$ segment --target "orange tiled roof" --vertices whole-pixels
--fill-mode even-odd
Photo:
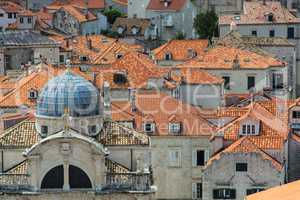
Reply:
[[[172,60],[179,61],[185,61],[191,59],[191,56],[188,51],[190,49],[197,53],[197,55],[201,55],[205,52],[204,51],[208,46],[208,40],[204,39],[200,40],[172,40],[157,48],[152,51],[153,54],[156,60],[164,60],[165,58],[165,54],[170,52],[172,56]]]
[[[71,15],[79,21],[80,23],[92,20],[96,20],[97,19],[92,13],[88,11],[88,15],[85,15],[82,11],[81,9],[77,8],[72,5],[65,5],[60,8],[61,9],[62,9],[69,13]]]
[[[63,2],[59,0],[57,0],[48,5],[51,7],[67,5],[74,5],[82,7],[86,7],[86,4],[89,9],[101,9],[105,8],[105,0],[88,0],[86,3],[86,0],[70,0]]]
[[[121,5],[126,6],[128,5],[128,0],[111,0],[114,2]]]
[[[283,167],[283,165],[275,159],[265,152],[258,147],[251,139],[251,137],[246,137],[243,137],[232,144],[224,150],[217,154],[208,160],[206,167],[210,166],[215,160],[219,160],[222,156],[222,155],[227,153],[231,154],[240,153],[257,153],[261,155],[263,159],[268,160],[270,161],[275,168],[279,171],[281,171]]]
[[[130,87],[133,88],[145,88],[149,79],[154,79],[161,78],[166,72],[165,70],[161,69],[156,65],[145,55],[140,53],[134,52],[129,52],[121,58],[117,60],[108,68],[104,69],[100,67],[93,67],[92,70],[96,72],[98,71],[97,80],[97,84],[100,88],[104,81],[108,81],[111,88],[121,88],[126,89]],[[121,72],[125,73],[127,78],[127,82],[123,84],[119,84],[114,82],[114,74],[117,72]]]
[[[15,3],[8,1],[0,1],[0,8],[4,10],[5,12],[10,13],[17,13],[25,8],[23,8],[23,7]]]
[[[161,136],[169,136],[173,133],[169,133],[168,127],[170,121],[171,123],[176,117],[176,121],[181,123],[182,130],[180,135],[187,136],[211,136],[215,130],[215,127],[203,118],[202,118],[198,108],[184,103],[183,102],[172,97],[162,93],[150,92],[143,93],[138,93],[136,96],[136,106],[137,110],[135,114],[135,122],[137,129],[143,131],[143,123],[148,120],[154,121],[156,126],[156,130],[154,135]]]
[[[28,98],[28,93],[30,89],[34,89],[35,90],[40,91],[43,86],[54,76],[58,73],[55,71],[45,69],[41,69],[33,72],[27,76],[24,77],[15,83],[14,89],[6,95],[4,97],[0,98],[0,107],[17,107],[21,105],[35,106],[36,102],[37,101]]]
[[[203,70],[187,69],[181,69],[179,73],[179,74],[172,73],[172,79],[174,80],[178,80],[178,79],[184,83],[191,84],[221,84],[225,81],[223,79],[215,76]]]
[[[258,136],[252,136],[251,139],[259,148],[264,149],[282,149],[284,141],[287,137],[288,132],[289,130],[287,124],[275,116],[257,103],[255,103],[248,106],[249,108],[248,112],[235,120],[234,120],[219,130],[220,133],[223,133],[225,141],[226,140],[234,141],[239,139],[240,137],[239,133],[241,121],[248,118],[258,120],[260,121],[260,128]]]
[[[291,183],[290,183],[272,188],[258,193],[256,193],[246,197],[246,200],[295,200],[299,199],[300,193],[299,186],[300,188],[300,181],[296,181]]]
[[[164,3],[164,1],[158,0],[150,0],[150,1],[147,7],[148,10],[163,11],[180,11],[186,5],[187,1],[188,0],[173,0],[167,2],[170,2],[168,6],[166,7]]]
[[[263,1],[245,1],[244,4],[244,14],[240,15],[238,15],[239,17],[235,17],[236,15],[226,15],[220,16],[219,20],[219,24],[222,25],[228,25],[232,23],[233,20],[237,25],[240,24],[262,24],[285,23],[300,23],[300,18],[295,17],[292,13],[290,13],[288,9],[282,6],[280,2],[276,1],[266,1],[266,3],[264,6]],[[267,15],[272,13],[274,21],[270,22],[267,19]]]
[[[232,69],[237,66],[242,69],[266,69],[272,67],[286,67],[285,63],[279,60],[273,58],[269,56],[263,56],[253,52],[236,48],[230,47],[220,46],[216,47],[208,50],[205,54],[186,62],[182,64],[177,65],[178,68],[190,68],[213,69]]]
[[[28,148],[30,147],[40,140],[40,138],[35,128],[35,121],[31,120],[27,120],[19,123],[13,127],[5,131],[0,137],[0,146],[2,149],[5,148],[22,149]]]

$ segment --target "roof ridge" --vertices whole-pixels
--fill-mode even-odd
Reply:
[[[38,75],[40,74],[37,72],[33,72],[35,73],[28,75],[32,77],[29,78],[28,77],[29,76],[27,76],[23,78],[28,78],[28,79],[29,80],[25,81],[22,85],[20,85],[14,89],[2,98],[0,100],[0,104],[9,97],[14,94],[15,90],[16,91],[25,85]],[[19,84],[14,84],[17,85]]]

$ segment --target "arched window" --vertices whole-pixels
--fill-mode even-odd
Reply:
[[[50,170],[44,177],[42,181],[41,188],[42,189],[62,189],[63,187],[64,181],[63,170],[63,166],[61,165],[56,167],[55,167]]]
[[[42,189],[63,189],[64,181],[64,172],[63,165],[61,165],[51,169],[44,177],[42,181],[41,188]],[[88,189],[92,188],[92,185],[90,180],[86,173],[81,169],[75,166],[71,165],[69,165],[69,183],[70,189]]]
[[[75,189],[86,188],[84,189],[92,188],[92,185],[90,180],[86,173],[78,167],[71,165],[69,167],[69,181],[70,187],[71,189]]]

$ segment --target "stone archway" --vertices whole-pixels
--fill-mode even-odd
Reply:
[[[86,173],[81,169],[80,168],[73,165],[65,166],[67,170],[66,172],[64,169],[64,165],[60,165],[53,168],[47,172],[42,181],[41,188],[42,189],[65,189],[64,185],[64,171],[69,178],[68,179],[69,183],[66,183],[65,185],[69,185],[68,186],[67,188],[74,189],[90,189],[92,188],[92,184],[90,179]]]
[[[85,189],[92,188],[92,185],[90,180],[87,174],[81,169],[73,165],[70,165],[69,168],[69,184],[71,189]]]
[[[63,165],[58,165],[60,166],[57,166],[48,171],[46,175],[44,177],[42,181],[41,188],[42,189],[61,189],[63,188],[64,180]]]

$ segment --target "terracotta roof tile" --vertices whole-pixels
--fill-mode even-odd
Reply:
[[[147,8],[148,10],[163,11],[180,11],[186,5],[187,1],[188,0],[171,0],[167,2],[171,2],[166,7],[164,1],[158,0],[150,0],[150,1]]]
[[[27,120],[19,123],[13,127],[5,131],[0,137],[0,147],[3,149],[22,149],[31,147],[33,145],[40,140],[40,138],[35,128],[35,122],[31,120]]]
[[[256,193],[246,197],[246,200],[294,200],[298,199],[300,195],[300,191],[299,189],[300,185],[300,181],[297,181],[290,183],[272,188],[258,193]]]
[[[174,118],[175,120],[181,123],[182,130],[179,135],[188,136],[211,136],[215,130],[215,127],[203,118],[202,118],[198,108],[184,103],[172,97],[162,93],[158,93],[151,91],[153,92],[144,92],[136,94],[136,102],[135,104],[137,111],[133,112],[135,121],[136,129],[143,132],[143,123],[147,121],[155,122],[156,129],[154,135],[161,136],[169,136],[173,134],[170,133],[168,128],[169,122],[173,122]],[[128,108],[132,108],[130,103],[128,101],[127,105],[122,105]]]
[[[201,40],[172,40],[153,50],[152,52],[156,60],[164,60],[165,58],[165,54],[169,52],[172,56],[172,60],[177,61],[186,61],[192,58],[192,54],[190,53],[195,52],[198,56],[203,55],[204,51],[208,46],[208,40],[203,39]]]
[[[88,0],[86,4],[86,0],[73,0],[63,1],[57,0],[48,5],[50,7],[60,6],[67,5],[73,5],[82,7],[86,7],[86,5],[90,9],[104,9],[105,7],[105,0]]]
[[[251,137],[242,137],[242,138],[238,140],[232,144],[224,150],[212,157],[207,163],[206,167],[210,166],[215,160],[219,160],[222,156],[222,155],[226,154],[245,153],[243,154],[252,153],[257,153],[261,155],[263,159],[268,160],[270,161],[275,168],[276,170],[281,171],[283,167],[283,165],[275,159],[268,154],[262,150],[261,150],[259,146],[258,146],[252,141]]]
[[[205,54],[182,64],[177,65],[178,68],[189,68],[212,69],[232,69],[236,67],[243,69],[266,69],[272,67],[285,67],[286,63],[269,56],[263,56],[253,52],[236,48],[230,47],[221,46],[217,46],[217,47],[209,49]]]
[[[123,34],[125,35],[142,36],[144,35],[146,30],[150,27],[151,23],[149,19],[133,18],[126,18],[120,17],[116,19],[112,26],[112,29],[114,32],[118,32],[118,28],[121,27],[122,27],[124,31]],[[132,28],[133,28],[135,27],[138,29],[138,33],[134,35],[132,32]]]
[[[221,84],[225,81],[223,79],[215,76],[203,70],[191,69],[181,69],[179,73],[171,73],[171,77],[170,78],[175,81],[177,81],[188,84],[204,84],[202,85],[211,84]]]
[[[105,81],[109,82],[111,88],[130,88],[128,87],[135,88],[143,88],[147,87],[147,84],[150,79],[157,79],[162,77],[166,72],[166,70],[161,69],[156,65],[145,55],[140,53],[134,52],[129,52],[119,59],[114,62],[110,67],[105,69],[97,67],[91,68],[95,72],[100,72],[97,76],[97,85],[100,87],[103,83]],[[121,84],[114,82],[114,77],[115,73],[124,73],[127,79],[126,83]]]
[[[92,20],[96,20],[97,18],[90,12],[88,12],[88,15],[85,15],[82,10],[71,5],[65,5],[60,8],[64,10],[77,19],[80,23]]]
[[[19,5],[9,1],[0,1],[0,8],[4,10],[5,12],[10,13],[17,13],[25,8],[23,8],[23,7]]]
[[[263,1],[245,1],[244,4],[244,13],[241,15],[224,15],[220,17],[219,22],[220,25],[226,24],[227,25],[231,24],[233,20],[237,25],[240,24],[257,24],[290,23],[300,23],[300,19],[296,17],[288,11],[288,9],[282,6],[280,2],[276,1],[266,1],[266,3],[264,6]],[[268,14],[272,14],[273,16],[273,21],[269,22],[267,18]]]
[[[24,160],[24,161],[20,163],[11,169],[10,169],[6,172],[4,173],[9,174],[28,174],[29,161],[28,160]]]
[[[114,2],[121,5],[126,6],[128,5],[128,0],[111,0]]]

